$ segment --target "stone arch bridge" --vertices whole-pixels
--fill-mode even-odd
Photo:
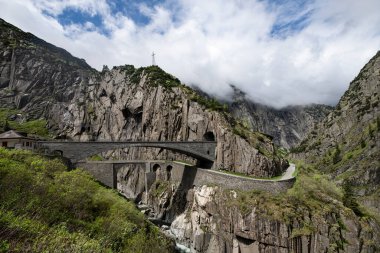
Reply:
[[[99,153],[117,149],[133,147],[147,147],[167,149],[193,157],[203,162],[212,163],[215,159],[216,141],[181,141],[177,142],[171,141],[92,141],[88,142],[70,141],[41,141],[37,143],[39,149],[47,151],[49,153],[59,154],[68,159],[73,163],[75,163],[86,158]]]

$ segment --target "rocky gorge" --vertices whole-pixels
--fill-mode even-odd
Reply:
[[[379,221],[376,216],[357,205],[356,196],[330,180],[332,174],[335,179],[343,174],[349,179],[356,164],[363,164],[361,171],[368,171],[363,181],[357,185],[357,190],[369,205],[376,208],[378,189],[378,139],[379,131],[375,129],[378,117],[379,54],[364,68],[335,109],[330,114],[327,106],[314,106],[304,109],[290,109],[284,114],[258,106],[255,117],[236,103],[228,108],[217,100],[203,97],[171,75],[156,66],[136,68],[130,65],[118,66],[111,69],[105,66],[101,72],[94,70],[83,61],[56,47],[1,20],[0,25],[0,99],[1,107],[17,108],[25,119],[45,119],[52,138],[82,141],[119,140],[182,141],[217,140],[216,159],[210,168],[216,170],[220,169],[249,176],[268,178],[281,175],[289,164],[278,150],[278,143],[286,148],[294,147],[297,152],[291,156],[304,161],[297,164],[298,170],[297,180],[294,186],[286,192],[275,194],[259,191],[248,191],[228,190],[216,185],[195,186],[174,181],[164,177],[158,177],[150,189],[144,189],[144,173],[131,164],[118,171],[118,188],[121,194],[149,207],[144,212],[153,219],[157,219],[171,226],[165,227],[165,233],[194,252],[373,252],[379,251],[380,233]],[[196,159],[162,149],[142,148],[113,150],[100,154],[102,159],[145,159],[176,160],[196,164]],[[319,158],[328,151],[332,143],[338,143],[339,150],[346,150],[347,145],[360,146],[364,138],[365,146],[360,155],[353,155],[349,166],[332,165],[333,149],[321,165]],[[371,130],[363,138],[353,141],[343,136],[369,126]],[[282,119],[290,127],[275,128]],[[359,187],[368,183],[371,187],[360,192]],[[240,119],[246,116],[250,120],[248,125]],[[329,131],[317,124],[329,126]],[[340,153],[341,161],[345,161],[344,154]],[[277,145],[273,143],[271,135],[275,138]],[[330,122],[323,121],[326,115]],[[343,121],[349,117],[349,123]],[[245,99],[241,96],[236,101]],[[358,98],[357,93],[363,94]]]

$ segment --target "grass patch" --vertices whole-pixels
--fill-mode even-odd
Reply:
[[[222,111],[226,112],[228,109],[228,108],[227,104],[223,104],[214,98],[207,98],[198,94],[194,93],[190,98],[190,100],[198,103],[199,104],[212,111]]]
[[[44,119],[33,120],[24,122],[19,122],[11,119],[16,115],[21,113],[19,110],[6,108],[0,108],[0,131],[4,131],[8,129],[12,129],[18,131],[36,135],[43,137],[48,137],[49,135],[48,129],[46,127],[48,122]]]
[[[273,177],[255,177],[239,172],[231,171],[223,169],[219,169],[218,171],[226,174],[237,176],[239,176],[251,179],[255,179],[270,180],[276,181],[281,179],[282,177],[282,175]]]
[[[88,158],[89,161],[104,161],[105,160],[101,155],[97,154],[95,155],[94,155]]]
[[[194,166],[194,164],[190,164],[189,162],[182,160],[176,160],[174,161],[167,161],[169,162],[173,162],[185,165],[190,166]]]
[[[0,147],[0,231],[0,244],[11,251],[30,252],[171,252],[171,243],[159,231],[154,225],[145,220],[144,216],[135,208],[134,204],[125,200],[114,191],[101,186],[86,172],[79,170],[68,171],[61,161],[56,159],[50,160],[23,150],[7,150]]]
[[[158,197],[159,197],[171,187],[171,183],[168,181],[156,180],[151,188],[151,192],[153,196]]]
[[[159,67],[155,65],[153,66],[145,67],[144,70],[148,77],[148,82],[151,86],[156,87],[160,85],[164,87],[165,89],[169,89],[173,87],[177,87],[181,85],[181,83],[179,79],[168,73],[164,71]]]

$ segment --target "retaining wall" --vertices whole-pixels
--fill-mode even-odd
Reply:
[[[89,172],[99,181],[108,186],[113,188],[117,188],[117,172],[121,164],[125,165],[130,164],[138,164],[145,163],[145,188],[149,189],[155,180],[166,180],[178,182],[184,187],[208,185],[217,185],[223,188],[228,189],[243,190],[241,191],[258,190],[274,193],[283,192],[292,187],[296,179],[294,178],[276,181],[256,179],[232,175],[216,171],[194,167],[171,161],[152,161],[120,162],[106,161],[108,162],[85,162],[77,163],[77,167],[81,167]],[[168,169],[168,168],[170,168],[170,174]]]

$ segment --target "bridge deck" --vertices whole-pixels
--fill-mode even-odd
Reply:
[[[111,150],[126,148],[137,147],[161,148],[188,155],[200,160],[213,162],[215,159],[215,153],[217,142],[213,141],[89,141],[85,142],[79,141],[39,141],[37,144],[38,148],[49,150],[51,152],[57,152],[74,162],[81,160],[95,154],[97,154]]]
[[[37,141],[37,143],[45,144],[46,143],[51,143],[55,144],[56,143],[67,143],[78,144],[76,143],[85,144],[199,144],[215,144],[218,142],[214,141],[68,141],[64,140],[60,141],[53,140],[55,141]]]

